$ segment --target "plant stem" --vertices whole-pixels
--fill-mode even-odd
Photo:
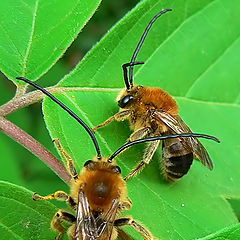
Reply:
[[[0,116],[1,116],[5,117],[14,112],[17,110],[35,103],[40,101],[47,95],[44,95],[41,91],[37,90],[22,95],[18,95],[14,98],[5,104],[0,107]],[[48,87],[50,88],[46,88],[49,92],[54,93],[59,93],[63,92],[72,91],[82,90],[82,88],[74,87],[69,87],[65,88],[61,87]]]
[[[20,96],[24,95],[26,92],[28,86],[26,85],[17,85],[16,92],[14,99],[19,97]]]
[[[6,134],[22,145],[38,157],[44,162],[60,177],[66,182],[69,183],[71,178],[63,163],[58,159],[48,150],[31,136],[20,128],[14,124],[3,117],[0,116],[0,130],[1,130]]]

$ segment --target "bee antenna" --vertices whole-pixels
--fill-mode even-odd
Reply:
[[[124,74],[124,79],[127,90],[130,90],[131,87],[133,87],[133,69],[134,65],[143,64],[143,62],[135,62],[137,56],[144,41],[153,23],[163,14],[169,11],[172,11],[172,9],[165,9],[161,11],[156,15],[154,16],[147,26],[134,52],[130,63],[123,64],[122,66]],[[129,72],[129,80],[128,82],[127,67],[130,67]]]
[[[188,137],[194,137],[210,139],[215,141],[219,143],[220,143],[220,140],[217,138],[213,136],[203,134],[189,133],[185,133],[181,134],[177,134],[171,135],[159,136],[142,139],[137,140],[130,142],[127,143],[122,146],[117,150],[109,157],[108,162],[110,162],[111,163],[114,158],[124,150],[129,147],[136,144],[150,141],[163,140],[170,138]]]
[[[37,89],[41,91],[46,95],[49,97],[61,107],[66,111],[74,118],[83,126],[90,136],[95,146],[97,153],[97,157],[100,161],[102,159],[100,150],[99,145],[95,136],[92,131],[84,121],[79,117],[71,110],[68,107],[55,97],[49,92],[45,89],[41,87],[35,83],[25,78],[21,77],[16,77],[16,79],[21,80],[29,84]]]
[[[126,63],[122,65],[124,75],[124,79],[126,87],[126,88],[129,92],[130,88],[130,84],[128,80],[128,74],[127,67],[137,65],[144,64],[144,62],[133,62],[129,63]],[[133,86],[132,84],[131,87]]]

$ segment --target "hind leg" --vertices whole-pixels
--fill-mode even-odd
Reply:
[[[114,221],[114,226],[118,227],[125,226],[132,226],[144,239],[145,240],[153,240],[157,238],[154,238],[151,232],[145,227],[141,224],[134,220],[133,218],[129,217],[127,218],[121,218]],[[132,239],[125,234],[121,236],[125,237],[125,239],[123,237],[123,240],[129,240]]]

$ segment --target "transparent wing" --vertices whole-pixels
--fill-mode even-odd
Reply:
[[[113,227],[119,205],[119,198],[113,200],[111,205],[107,211],[107,212],[103,214],[99,214],[97,218],[94,217],[91,211],[88,200],[84,193],[85,192],[80,191],[79,193],[79,197],[77,213],[76,226],[75,234],[76,240],[96,240],[100,238],[103,239],[110,240],[112,235]]]
[[[91,212],[87,197],[85,196],[84,192],[80,191],[79,193],[78,200],[77,216],[76,223],[76,227],[75,234],[76,240],[95,240],[98,233],[97,224],[95,219]]]
[[[160,110],[154,110],[152,114],[156,120],[161,122],[168,126],[173,132],[178,134],[185,133],[190,133],[192,132],[188,126],[185,123],[179,116],[173,116],[166,112],[158,111]],[[213,169],[213,165],[211,160],[205,148],[204,147],[197,138],[191,137],[182,138],[186,145],[191,149],[194,154],[194,156],[202,162],[202,164],[212,170]]]
[[[119,205],[119,198],[113,200],[111,205],[107,212],[99,216],[97,220],[98,227],[98,231],[99,235],[100,236],[104,235],[106,240],[110,240],[112,235],[114,223]]]

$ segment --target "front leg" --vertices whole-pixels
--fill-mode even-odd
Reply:
[[[113,121],[122,121],[126,120],[131,116],[132,112],[131,110],[120,110],[120,111],[106,120],[102,123],[92,129],[94,133],[97,129],[98,129],[107,125]]]
[[[45,196],[41,196],[36,193],[33,194],[33,200],[50,200],[55,199],[61,201],[66,201],[70,207],[74,210],[76,210],[77,206],[77,205],[73,199],[73,198],[63,191],[58,191],[53,194],[52,194]]]
[[[136,175],[141,172],[144,167],[151,162],[152,159],[154,154],[158,148],[160,143],[160,142],[158,139],[157,141],[153,141],[148,144],[146,149],[144,153],[143,160],[139,163],[137,165],[133,170],[132,168],[131,172],[123,179],[126,181],[130,178]]]
[[[67,165],[67,169],[70,174],[73,178],[74,179],[76,180],[78,177],[78,176],[74,162],[68,153],[62,146],[58,138],[54,139],[53,141],[55,144],[60,153],[64,160]]]

